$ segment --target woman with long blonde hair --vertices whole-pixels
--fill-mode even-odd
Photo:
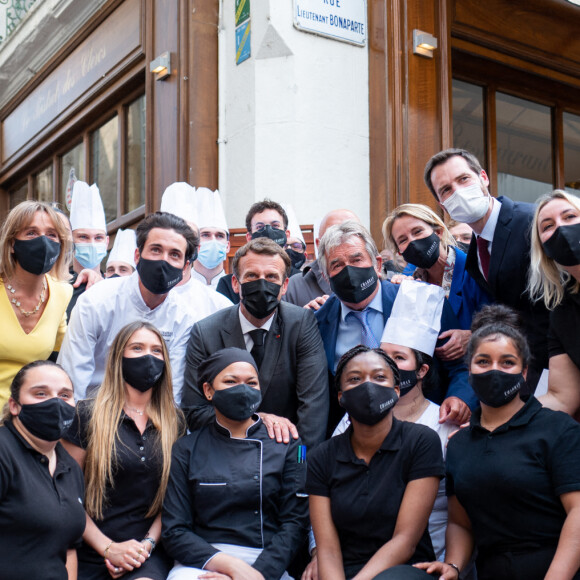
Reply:
[[[0,317],[3,331],[0,336],[0,407],[8,400],[11,382],[21,367],[34,360],[46,360],[54,352],[59,350],[66,330],[66,308],[72,294],[72,288],[68,282],[68,259],[72,243],[69,232],[54,210],[48,204],[37,201],[24,201],[10,211],[0,231]]]
[[[556,190],[539,198],[532,226],[529,281],[528,291],[533,300],[541,300],[550,311],[550,329],[548,335],[549,362],[548,393],[539,398],[543,405],[556,410],[562,410],[574,416],[580,409],[580,342],[578,338],[578,325],[580,321],[580,198],[561,190]]]
[[[162,336],[154,326],[146,322],[137,321],[124,327],[115,338],[110,350],[104,380],[94,399],[79,402],[75,421],[65,437],[65,447],[81,466],[85,473],[87,525],[79,553],[79,580],[116,578],[164,580],[170,567],[162,547],[158,545],[161,529],[160,514],[169,476],[172,445],[183,432],[184,421],[174,402],[168,352]]]

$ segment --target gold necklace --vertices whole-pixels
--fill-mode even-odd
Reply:
[[[24,310],[21,305],[21,302],[14,296],[10,299],[11,303],[15,305],[19,309],[23,316],[27,318],[39,311],[43,303],[45,302],[47,285],[46,284],[46,278],[43,278],[42,288],[39,301],[33,310],[29,311]],[[10,292],[13,295],[15,294],[16,290],[11,284],[6,284],[6,287]]]

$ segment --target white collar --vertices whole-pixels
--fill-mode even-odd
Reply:
[[[381,313],[383,312],[382,297],[382,291],[381,280],[378,280],[378,286],[379,288],[377,293],[371,302],[366,308],[370,308],[375,310]],[[346,306],[341,300],[341,320],[344,321],[347,315],[354,310]]]
[[[489,242],[492,242],[496,226],[498,221],[499,215],[501,208],[501,202],[498,201],[497,198],[492,197],[492,210],[490,215],[480,235],[484,239]]]
[[[276,312],[265,322],[263,326],[259,327],[256,326],[252,323],[244,316],[242,312],[241,307],[238,307],[239,318],[242,332],[245,335],[251,331],[256,329],[260,329],[264,330],[269,331],[270,328],[276,316]]]

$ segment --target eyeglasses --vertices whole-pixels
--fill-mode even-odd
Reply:
[[[305,249],[304,245],[300,242],[294,242],[296,243],[286,244],[283,249],[292,249],[299,252],[303,252],[306,250]]]

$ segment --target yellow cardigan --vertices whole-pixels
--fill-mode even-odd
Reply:
[[[47,275],[46,277],[49,293],[45,308],[40,319],[32,331],[28,335],[24,332],[17,318],[9,299],[3,282],[0,279],[0,410],[8,399],[11,382],[21,367],[30,362],[47,359],[53,351],[59,351],[67,326],[66,321],[66,309],[72,295],[73,289],[69,283],[57,281]]]

